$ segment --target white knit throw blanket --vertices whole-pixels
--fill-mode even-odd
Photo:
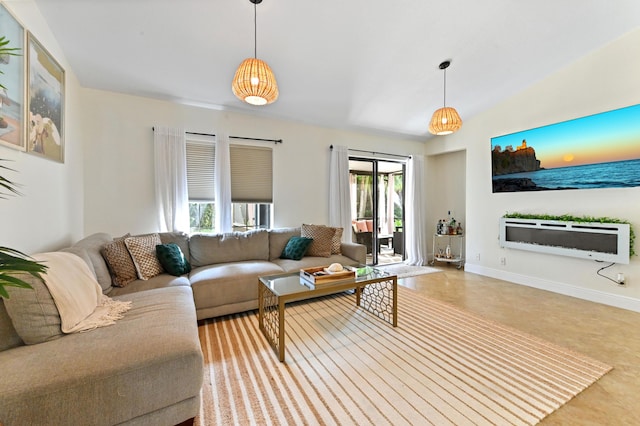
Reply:
[[[116,301],[102,294],[102,290],[86,263],[77,255],[64,252],[50,252],[33,255],[35,259],[45,263],[48,268],[43,278],[60,314],[62,332],[67,333],[76,333],[114,324],[116,320],[122,318],[124,313],[131,308],[131,301]]]

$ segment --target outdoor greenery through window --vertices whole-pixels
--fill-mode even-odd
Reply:
[[[214,203],[210,202],[189,202],[190,228],[190,233],[211,233],[215,232],[215,214]]]

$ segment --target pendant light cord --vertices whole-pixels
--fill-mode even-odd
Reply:
[[[257,59],[257,5],[258,4],[254,3],[254,58]]]
[[[446,107],[446,67],[444,70],[444,84],[443,101],[443,106]]]

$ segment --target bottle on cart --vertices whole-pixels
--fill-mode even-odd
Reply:
[[[450,245],[447,245],[445,252],[445,255],[447,259],[451,259],[452,258],[452,254]]]

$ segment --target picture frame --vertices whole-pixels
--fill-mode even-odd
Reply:
[[[6,7],[3,2],[0,2],[0,41],[5,49],[15,49],[8,53],[0,54],[0,112],[0,145],[5,146],[22,151],[26,151],[26,142],[25,131],[26,127],[25,112],[26,87],[25,82],[25,30],[23,26]]]
[[[26,142],[27,152],[58,162],[64,163],[64,145],[65,71],[29,30],[27,34],[27,68],[28,72],[27,97],[27,121]]]
[[[640,111],[640,104],[617,109],[492,138],[491,139],[492,179],[493,193],[506,192],[534,192],[554,190],[578,190],[640,187]]]

